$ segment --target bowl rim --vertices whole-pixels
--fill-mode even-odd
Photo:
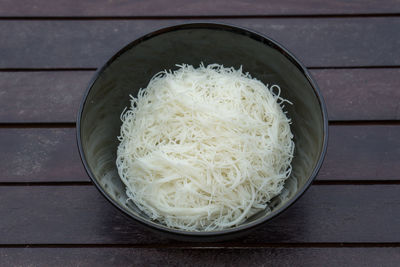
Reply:
[[[328,139],[328,116],[325,102],[318,86],[307,69],[291,52],[278,42],[269,37],[264,34],[242,27],[223,23],[203,22],[197,23],[186,23],[163,27],[144,35],[129,43],[120,49],[99,68],[94,73],[83,95],[77,115],[76,130],[78,148],[80,157],[85,169],[91,180],[104,197],[115,207],[120,210],[124,214],[138,222],[154,229],[182,236],[201,236],[205,237],[218,236],[241,232],[260,225],[276,217],[281,214],[291,206],[307,191],[319,172],[325,157],[327,151]],[[159,35],[175,31],[188,29],[201,29],[224,30],[243,35],[269,46],[277,50],[282,54],[302,73],[310,84],[318,101],[323,121],[323,141],[318,160],[311,174],[302,188],[288,201],[283,206],[263,217],[252,222],[237,226],[237,227],[213,231],[187,231],[168,227],[143,218],[134,214],[128,212],[115,201],[103,188],[96,179],[89,166],[83,149],[81,137],[81,120],[86,101],[91,89],[103,71],[117,59],[118,57],[138,44]]]

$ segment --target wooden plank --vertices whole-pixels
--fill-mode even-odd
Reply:
[[[399,1],[393,0],[380,1],[376,0],[366,2],[361,0],[351,1],[342,0],[331,2],[326,2],[321,0],[313,1],[299,1],[283,0],[263,1],[259,0],[255,1],[246,0],[218,1],[205,0],[200,2],[192,0],[190,1],[178,0],[171,2],[166,2],[161,0],[141,1],[137,0],[133,1],[120,0],[118,1],[96,0],[76,1],[61,0],[53,1],[37,0],[33,1],[23,0],[14,1],[8,0],[0,0],[1,7],[0,16],[5,17],[23,17],[28,16],[32,17],[61,16],[71,17],[114,16],[185,16],[226,16],[237,15],[241,16],[252,15],[289,15],[356,14],[391,14],[400,12],[400,5]]]
[[[198,20],[167,20],[160,19],[156,20],[55,20],[4,20],[0,22],[0,68],[96,68],[101,66],[109,57],[126,44],[142,35],[165,26],[193,22]],[[398,33],[400,26],[400,17],[357,17],[355,18],[294,18],[284,19],[280,18],[260,19],[220,19],[211,21],[232,24],[248,28],[265,34],[277,40],[294,53],[307,67],[334,67],[377,66],[400,66],[400,39]],[[380,44],[378,49],[370,44]],[[200,20],[204,22],[211,20]]]
[[[0,89],[0,121],[5,123],[26,122],[75,122],[78,109],[83,93],[86,88],[93,73],[92,71],[82,71],[42,72],[0,72],[0,84],[2,85]]]
[[[74,128],[57,128],[53,129],[39,128],[0,128],[0,182],[56,182],[60,181],[71,182],[90,181],[84,170],[78,154]],[[317,180],[398,180],[400,171],[400,138],[400,126],[330,126],[330,135],[327,155]]]
[[[1,186],[0,191],[0,210],[1,214],[0,227],[0,244],[106,244],[114,244],[149,245],[162,244],[171,246],[177,242],[143,228],[138,223],[128,218],[115,208],[92,186]],[[400,201],[398,197],[400,193],[400,185],[316,185],[311,187],[299,201],[282,214],[262,227],[239,239],[232,240],[230,244],[222,243],[223,246],[257,246],[270,243],[343,243],[351,242],[382,243],[400,243]]]
[[[400,259],[400,248],[253,248],[249,249],[235,248],[207,248],[203,249],[155,248],[2,248],[0,254],[4,266],[127,266],[194,266],[299,266],[359,266],[397,266]]]
[[[0,181],[17,182],[33,182],[56,181],[90,181],[80,161],[75,134],[75,128],[65,129],[67,128],[55,128],[51,129],[41,128],[21,129],[23,128],[12,129],[4,128],[0,130]]]
[[[328,151],[323,165],[319,174],[318,179],[325,180],[365,180],[397,180],[400,178],[399,174],[400,168],[400,126],[331,126],[329,129],[329,140]]]
[[[326,102],[330,120],[348,121],[349,120],[400,120],[400,90],[397,89],[400,82],[400,69],[327,69],[325,70],[311,70],[312,75],[316,80],[322,92]]]
[[[94,72],[90,71],[50,71],[38,72],[0,72],[0,97],[0,122],[6,123],[25,122],[67,122],[72,123],[76,121],[76,116],[82,95]],[[338,69],[310,70],[319,85],[326,101],[330,120],[346,121],[351,120],[400,120],[400,91],[397,86],[400,82],[400,68],[393,69]]]

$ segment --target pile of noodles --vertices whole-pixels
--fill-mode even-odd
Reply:
[[[293,136],[290,129],[290,121],[282,110],[282,103],[286,101],[280,97],[280,88],[276,85],[268,86],[250,76],[241,69],[228,68],[215,64],[206,67],[202,65],[198,68],[188,65],[179,65],[179,70],[160,72],[153,77],[145,89],[141,89],[137,97],[131,99],[131,106],[121,114],[122,123],[116,162],[120,177],[126,186],[126,192],[130,200],[152,219],[161,222],[169,227],[191,231],[207,231],[224,229],[236,226],[242,223],[249,217],[262,210],[268,209],[268,202],[282,191],[285,179],[290,175],[294,149]]]

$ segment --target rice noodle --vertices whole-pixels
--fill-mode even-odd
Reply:
[[[131,106],[121,114],[122,123],[116,162],[119,174],[126,187],[126,193],[129,199],[151,218],[173,228],[191,231],[211,231],[233,227],[242,223],[248,218],[261,210],[268,209],[268,202],[282,191],[284,183],[291,173],[291,163],[294,149],[293,136],[290,129],[290,121],[282,110],[281,104],[288,101],[280,98],[280,87],[276,85],[265,85],[240,69],[226,68],[216,63],[206,67],[202,65],[198,68],[188,65],[178,65],[179,69],[175,71],[162,71],[153,77],[146,88],[139,91],[137,98],[131,97]]]

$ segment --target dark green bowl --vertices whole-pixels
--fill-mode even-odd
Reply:
[[[266,222],[280,213],[296,201],[308,188],[317,174],[326,152],[328,131],[328,122],[325,104],[316,84],[306,69],[291,53],[276,42],[265,36],[243,29],[227,25],[204,23],[181,25],[165,28],[149,34],[131,43],[118,52],[101,68],[97,71],[87,89],[81,104],[77,120],[77,140],[82,161],[91,179],[103,195],[113,204],[123,212],[134,219],[146,225],[176,237],[185,236],[192,240],[203,237],[228,237]],[[121,123],[120,115],[124,108],[129,106],[129,94],[135,96],[140,88],[145,88],[151,77],[158,72],[165,69],[176,69],[175,64],[185,63],[197,66],[202,62],[206,64],[216,63],[237,68],[241,66],[254,77],[268,84],[279,84],[282,89],[281,95],[293,103],[285,108],[293,122],[291,128],[294,135],[295,149],[292,174],[285,183],[285,193],[289,197],[283,201],[279,196],[274,198],[271,203],[273,207],[272,212],[260,212],[241,225],[227,230],[206,232],[191,232],[172,229],[151,220],[134,205],[126,202],[125,186],[120,180],[115,164]]]

